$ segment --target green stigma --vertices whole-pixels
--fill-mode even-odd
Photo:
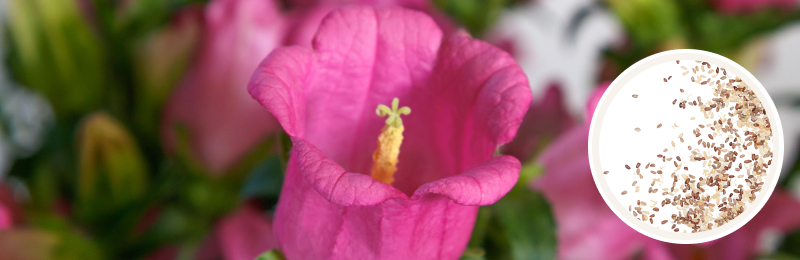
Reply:
[[[398,108],[399,102],[399,98],[394,98],[392,102],[392,106],[390,109],[388,106],[381,104],[377,106],[376,112],[379,117],[388,116],[385,122],[387,126],[388,125],[395,127],[399,127],[403,125],[400,115],[408,115],[411,113],[411,109],[406,106]]]

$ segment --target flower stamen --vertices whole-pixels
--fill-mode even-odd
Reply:
[[[398,108],[399,102],[399,98],[393,98],[391,109],[388,106],[381,104],[377,107],[376,112],[379,117],[388,116],[385,122],[386,124],[383,128],[378,138],[377,148],[373,155],[373,163],[371,171],[371,175],[374,179],[390,185],[394,182],[393,174],[397,171],[397,165],[400,147],[402,143],[404,127],[400,115],[409,115],[411,111],[410,107],[405,107]]]

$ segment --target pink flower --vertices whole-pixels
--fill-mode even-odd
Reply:
[[[277,248],[277,242],[274,237],[271,222],[266,215],[253,207],[245,206],[233,214],[222,219],[216,229],[219,236],[220,247],[225,260],[252,260],[262,253]]]
[[[661,242],[643,235],[629,227],[612,212],[600,195],[594,183],[588,160],[588,129],[591,118],[582,125],[574,128],[557,140],[537,159],[546,169],[544,174],[532,183],[532,187],[542,192],[550,200],[557,225],[558,259],[628,259],[641,252],[645,259],[685,259],[695,257],[698,253],[711,259],[742,259],[753,256],[757,251],[757,240],[764,231],[776,231],[783,233],[797,227],[800,222],[800,203],[779,190],[775,192],[761,212],[742,228],[727,236],[711,242],[699,245],[675,245]],[[608,85],[605,84],[593,92],[587,106],[587,115],[592,115],[599,100]]]
[[[313,48],[291,47],[277,49],[264,60],[252,78],[249,87],[251,95],[272,112],[292,139],[294,144],[275,218],[275,233],[283,253],[290,259],[454,259],[460,256],[470,236],[478,206],[492,204],[508,192],[519,178],[520,162],[511,156],[492,156],[498,146],[512,139],[532,98],[525,75],[509,55],[485,43],[457,34],[443,39],[441,31],[431,18],[420,12],[394,7],[379,8],[351,6],[331,12],[322,23],[316,35]],[[369,176],[377,139],[385,120],[375,115],[377,105],[389,103],[394,98],[398,98],[415,112],[402,118],[405,131],[394,183],[388,185]]]
[[[518,133],[512,141],[503,147],[503,154],[509,155],[513,156],[521,161],[527,161],[548,143],[567,131],[572,128],[575,123],[565,105],[562,90],[557,85],[552,85],[544,92],[544,97],[540,100],[532,103],[521,124]]]
[[[278,8],[273,1],[251,0],[216,0],[208,4],[205,11],[204,33],[197,57],[178,88],[173,94],[165,108],[162,134],[168,151],[175,150],[175,127],[180,124],[185,125],[190,135],[192,149],[202,162],[214,173],[220,173],[231,167],[250,149],[257,145],[271,132],[278,130],[277,122],[270,116],[268,111],[253,101],[243,89],[261,58],[283,43],[287,28]],[[260,119],[252,120],[255,116]]]
[[[8,210],[5,205],[1,204],[0,205],[0,231],[4,230],[9,229],[12,227],[13,223],[13,219],[9,208]]]
[[[798,6],[798,1],[794,0],[711,0],[712,3],[718,11],[728,14],[735,14],[748,13],[768,8],[793,9]]]
[[[14,197],[12,193],[12,188],[7,184],[0,183],[0,231],[10,229],[16,224],[22,223],[22,210],[19,205],[15,202]]]
[[[278,47],[285,45],[296,45],[311,46],[311,40],[322,18],[336,7],[351,1],[320,1],[297,7],[284,14],[275,0],[214,0],[206,6],[204,32],[196,59],[165,108],[162,129],[162,134],[167,152],[174,152],[176,144],[175,127],[183,124],[189,131],[192,151],[213,174],[221,174],[234,165],[251,149],[255,147],[270,134],[280,130],[279,125],[266,109],[253,100],[244,89],[250,77],[262,58]],[[426,1],[390,0],[362,0],[357,3],[386,5],[395,4],[435,11]],[[450,24],[440,15],[441,24]]]

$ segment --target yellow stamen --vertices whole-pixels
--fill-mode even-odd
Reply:
[[[371,176],[375,179],[384,183],[391,185],[394,180],[393,175],[397,170],[396,163],[397,165],[401,143],[402,145],[404,127],[400,115],[407,115],[411,113],[411,109],[407,107],[398,108],[399,102],[399,98],[393,98],[391,109],[385,105],[379,105],[376,111],[377,115],[381,117],[388,115],[384,126],[378,139],[377,148],[373,155],[373,164],[371,172]]]

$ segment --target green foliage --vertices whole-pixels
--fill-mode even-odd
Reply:
[[[448,14],[471,33],[476,36],[483,35],[494,23],[502,12],[513,0],[433,0],[433,3],[440,9]]]
[[[541,167],[530,164],[528,168],[524,178],[503,198],[493,205],[480,208],[473,235],[462,259],[555,259],[556,245],[555,223],[548,202],[541,194],[526,187],[526,184],[541,172]],[[523,172],[527,170],[523,167]]]
[[[280,251],[276,249],[269,251],[262,254],[258,256],[255,260],[284,260],[286,259]]]
[[[11,56],[12,66],[16,71],[17,78],[22,84],[40,91],[50,98],[58,116],[74,116],[100,107],[107,94],[107,62],[101,42],[79,9],[75,1],[49,0],[12,0],[8,2],[10,47],[13,51]]]

